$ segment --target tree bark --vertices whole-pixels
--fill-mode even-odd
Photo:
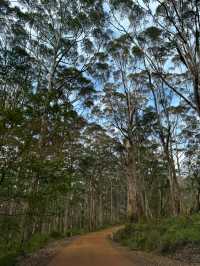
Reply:
[[[137,172],[136,163],[135,150],[133,145],[130,145],[127,149],[127,160],[126,164],[127,172],[127,214],[128,218],[132,221],[138,221],[145,214],[142,201],[142,193],[140,188],[139,183]]]

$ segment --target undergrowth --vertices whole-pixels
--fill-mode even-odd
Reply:
[[[40,234],[38,233],[33,235],[29,240],[24,243],[22,247],[20,247],[16,244],[8,247],[9,246],[4,245],[4,242],[0,243],[0,266],[14,266],[16,265],[17,259],[21,254],[30,254],[44,247],[49,243],[53,241],[77,235],[80,235],[86,232],[85,230],[81,229],[69,229],[62,233],[55,231],[48,235],[49,234]]]
[[[120,230],[115,234],[114,239],[124,245],[129,247],[134,250],[157,251],[161,253],[172,253],[176,251],[176,249],[185,246],[189,244],[196,246],[200,245],[200,214],[196,214],[191,216],[184,216],[165,219],[157,220],[153,220],[149,222],[143,222],[136,224],[128,224],[125,228]]]
[[[54,231],[50,234],[40,234],[38,233],[33,235],[29,240],[24,243],[22,247],[19,247],[13,240],[13,245],[9,247],[4,245],[4,243],[0,241],[0,266],[15,266],[16,264],[17,258],[22,254],[30,254],[44,247],[49,243],[53,241],[61,239],[78,235],[80,235],[90,232],[86,229],[72,228],[73,229],[68,229],[63,233],[57,232],[59,231]],[[111,225],[107,225],[97,229],[97,230],[101,230],[110,226]]]

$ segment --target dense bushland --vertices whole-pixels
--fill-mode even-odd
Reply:
[[[189,216],[184,216],[169,218],[157,219],[150,221],[144,221],[137,224],[131,224],[127,225],[124,229],[122,229],[115,234],[114,239],[124,245],[129,247],[134,250],[139,250],[152,251],[163,254],[170,254],[175,253],[177,249],[182,248],[189,245],[200,248],[200,214]]]

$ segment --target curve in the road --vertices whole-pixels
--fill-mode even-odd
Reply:
[[[118,247],[117,245],[113,244],[109,237],[116,229],[105,230],[100,232],[92,233],[82,236],[74,241],[68,246],[62,249],[58,255],[52,260],[48,266],[186,266],[186,264],[169,260],[164,258],[145,254],[146,253],[134,252],[128,251],[127,249]]]

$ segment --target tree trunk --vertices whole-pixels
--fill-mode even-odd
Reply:
[[[126,164],[127,172],[127,212],[128,218],[132,221],[138,221],[144,214],[144,210],[142,200],[142,195],[137,174],[136,162],[135,153],[133,145],[130,145],[127,150],[127,160]]]
[[[170,192],[171,210],[172,214],[176,216],[176,215],[180,214],[181,208],[181,199],[180,190],[177,178],[175,166],[173,156],[170,152],[169,149],[165,149],[166,156],[168,163],[169,176]]]

